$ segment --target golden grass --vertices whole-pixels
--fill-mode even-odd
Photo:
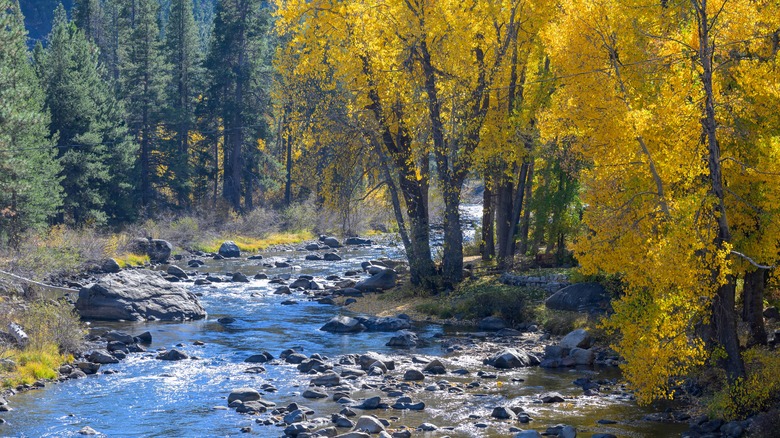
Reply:
[[[72,361],[73,357],[60,354],[56,344],[51,343],[37,349],[33,349],[29,348],[23,351],[15,350],[10,351],[10,354],[6,354],[7,358],[13,361],[17,364],[16,368],[5,373],[2,377],[2,387],[12,387],[24,384],[31,384],[40,379],[56,379],[58,375],[57,370],[59,366],[67,362]]]
[[[139,266],[143,266],[150,263],[150,259],[148,255],[140,255],[129,253],[125,253],[127,254],[118,255],[113,258],[119,265],[123,269],[128,267]]]
[[[193,248],[206,252],[218,252],[219,248],[224,241],[231,240],[236,243],[241,251],[251,253],[261,251],[273,246],[298,243],[308,240],[313,239],[314,235],[308,231],[298,231],[296,232],[277,232],[271,233],[263,237],[254,237],[235,235],[212,239],[208,241],[196,243]]]

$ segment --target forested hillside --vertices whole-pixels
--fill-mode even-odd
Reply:
[[[777,353],[770,349],[763,308],[777,298],[780,237],[780,4],[775,0],[644,2],[616,0],[389,1],[349,0],[76,0],[72,8],[41,2],[0,1],[0,245],[12,251],[54,226],[99,232],[119,229],[160,217],[186,218],[222,210],[225,218],[246,218],[264,211],[293,212],[302,205],[314,205],[316,218],[334,214],[338,220],[315,230],[353,235],[372,227],[397,232],[410,265],[409,283],[434,293],[449,293],[471,275],[463,258],[477,253],[489,268],[501,273],[525,263],[540,266],[578,265],[580,275],[615,281],[614,313],[600,326],[615,335],[614,347],[625,361],[623,369],[640,403],[674,397],[685,377],[705,369],[718,369],[712,409],[729,418],[742,418],[776,404],[780,388]],[[478,250],[464,243],[461,213],[466,186],[480,186],[483,201]],[[368,206],[380,206],[392,220],[379,224],[363,220]],[[441,251],[432,250],[433,229],[444,233]]]

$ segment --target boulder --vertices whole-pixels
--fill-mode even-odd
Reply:
[[[343,259],[338,254],[334,253],[325,253],[323,257],[325,261],[340,261]]]
[[[577,348],[573,348],[569,353],[569,357],[573,359],[575,365],[592,365],[594,361],[595,356],[592,350],[588,349]]]
[[[100,265],[100,270],[105,273],[117,273],[122,269],[116,260],[112,258],[109,258],[102,261]]]
[[[548,392],[540,395],[540,397],[539,397],[543,403],[556,403],[565,401],[565,400],[562,395],[556,392]]]
[[[507,326],[506,322],[502,318],[494,316],[491,316],[484,318],[479,322],[478,327],[480,330],[493,331],[497,331],[506,328]]]
[[[385,290],[395,287],[398,276],[396,272],[392,269],[379,268],[381,269],[370,277],[357,283],[354,288],[364,292],[366,291]]]
[[[183,270],[177,266],[173,265],[169,265],[166,271],[169,275],[172,275],[179,278],[184,279],[188,278],[188,277],[184,270]]]
[[[366,432],[370,434],[377,434],[385,430],[384,425],[376,418],[372,416],[361,416],[357,421],[353,431],[362,431]]]
[[[537,357],[524,351],[520,351],[513,349],[507,349],[498,353],[486,360],[486,363],[500,369],[509,369],[539,365],[540,361]]]
[[[263,351],[262,353],[249,356],[248,358],[243,361],[246,363],[265,363],[273,360],[273,356],[267,351]]]
[[[432,374],[446,374],[446,369],[442,362],[438,359],[433,359],[424,367],[423,371]]]
[[[237,272],[232,275],[231,281],[234,282],[239,282],[246,283],[250,282],[246,275],[240,272]]]
[[[345,240],[345,245],[371,245],[372,241],[369,239],[362,238],[358,237],[350,237]]]
[[[118,363],[119,361],[113,356],[105,350],[94,350],[86,357],[90,362],[100,364],[109,364]]]
[[[245,387],[233,389],[227,399],[228,405],[234,401],[238,400],[242,402],[256,401],[261,399],[259,392],[251,388]]]
[[[564,336],[559,343],[559,346],[565,348],[590,348],[592,341],[591,337],[585,329],[577,329]]]
[[[516,419],[516,414],[512,410],[506,407],[497,407],[492,410],[491,417],[498,419]]]
[[[118,331],[111,330],[103,334],[104,338],[109,341],[114,341],[123,343],[127,345],[132,344],[135,342],[132,336],[126,333]]]
[[[239,247],[237,246],[235,242],[231,241],[224,241],[221,245],[218,251],[218,254],[226,258],[237,258],[241,256]]]
[[[366,327],[368,331],[385,332],[392,332],[411,328],[411,322],[407,319],[395,317],[357,317],[358,321]]]
[[[602,285],[598,283],[578,283],[566,287],[556,292],[545,301],[546,307],[554,310],[575,311],[595,312],[604,311],[608,309],[610,301],[609,295]]]
[[[162,360],[173,361],[177,361],[187,359],[190,357],[187,354],[179,350],[176,349],[172,349],[168,351],[161,352],[157,355],[156,359]]]
[[[419,339],[415,333],[406,330],[402,330],[398,332],[391,338],[386,345],[387,346],[395,347],[406,348],[416,347],[419,343]]]
[[[138,255],[145,255],[149,256],[151,262],[156,263],[167,263],[173,248],[171,244],[164,240],[157,239],[137,238],[130,242],[128,249],[131,253]]]
[[[200,319],[206,317],[206,311],[199,302],[196,296],[183,287],[166,281],[159,272],[144,270],[128,270],[107,275],[95,283],[81,289],[75,307],[83,319],[140,321],[149,320],[181,320]]]
[[[320,386],[331,387],[341,385],[342,381],[341,377],[333,371],[328,371],[317,377],[311,380],[311,384],[315,386]]]
[[[515,438],[542,438],[542,435],[538,432],[534,430],[526,430],[520,432],[515,435]]]
[[[409,369],[404,373],[403,380],[408,381],[421,381],[425,378],[424,374],[420,371],[416,369]]]
[[[331,248],[338,248],[342,246],[338,239],[331,237],[322,236],[320,239],[321,242]]]
[[[323,331],[335,333],[354,333],[366,330],[366,327],[354,318],[346,316],[335,316],[319,329]]]

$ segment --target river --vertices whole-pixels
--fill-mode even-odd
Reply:
[[[401,351],[384,346],[391,333],[331,334],[318,329],[334,315],[349,311],[335,305],[321,305],[298,294],[296,306],[279,304],[291,297],[272,294],[276,286],[265,279],[248,282],[192,287],[209,313],[206,320],[180,323],[92,323],[92,330],[118,329],[135,335],[148,330],[154,339],[148,353],[131,354],[118,364],[102,366],[101,371],[114,372],[56,384],[16,395],[10,400],[13,411],[2,413],[6,422],[0,425],[0,436],[25,437],[52,437],[75,436],[86,425],[109,437],[213,437],[242,435],[240,427],[252,427],[251,436],[282,436],[282,427],[256,425],[255,418],[224,409],[229,392],[236,387],[272,385],[278,390],[262,396],[282,406],[295,402],[311,407],[318,417],[327,418],[341,407],[329,399],[316,401],[300,398],[309,380],[291,364],[265,365],[267,372],[247,375],[245,357],[267,350],[276,357],[289,347],[309,355],[317,352],[332,359],[345,354],[373,351],[398,357],[400,363],[415,355],[439,356],[472,371],[470,376],[426,376],[425,385],[446,379],[449,385],[480,380],[473,374],[484,369],[481,356],[446,351],[439,341],[462,335],[461,328],[419,323],[413,329],[423,338],[431,340],[430,347]],[[500,373],[498,380],[482,380],[480,386],[461,393],[419,390],[411,396],[426,403],[426,410],[418,412],[389,410],[368,412],[384,418],[397,417],[392,426],[402,424],[414,428],[426,421],[446,429],[413,436],[510,436],[510,426],[541,430],[559,423],[574,425],[583,437],[598,432],[624,437],[680,436],[681,426],[642,422],[642,417],[652,411],[617,397],[587,397],[571,382],[578,377],[617,378],[616,368],[548,370],[535,367]],[[269,276],[306,274],[323,277],[359,267],[361,261],[400,255],[396,247],[376,247],[343,249],[343,262],[304,261],[305,252],[295,251],[265,254],[265,261],[234,260],[210,261],[200,271],[223,273],[239,271],[249,275],[265,271]],[[509,403],[522,405],[534,420],[528,425],[491,420],[491,408]],[[198,359],[173,362],[156,360],[154,349],[175,347]],[[575,397],[565,403],[535,404],[538,393],[552,390]],[[268,259],[289,259],[301,269],[261,267]],[[358,389],[350,396],[356,400],[374,395],[370,390]],[[223,316],[237,319],[227,326],[216,321]],[[598,419],[616,420],[618,424],[598,425]]]

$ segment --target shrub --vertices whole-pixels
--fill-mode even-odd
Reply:
[[[759,412],[766,410],[780,400],[780,356],[776,352],[763,347],[754,347],[743,352],[747,375],[745,379],[740,379],[715,393],[709,406],[711,416],[728,420],[742,419]]]

